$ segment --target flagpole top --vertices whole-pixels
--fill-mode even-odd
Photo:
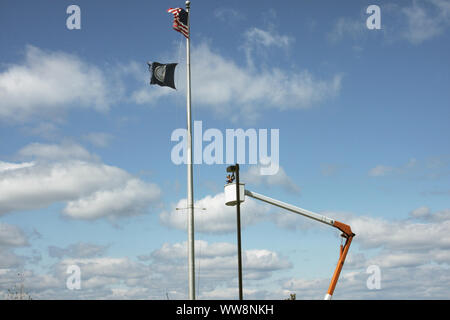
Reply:
[[[186,1],[185,4],[186,4],[186,8],[189,9],[190,7],[190,1]]]

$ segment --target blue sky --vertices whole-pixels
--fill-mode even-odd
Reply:
[[[276,176],[261,176],[257,165],[242,164],[242,179],[249,189],[350,224],[356,235],[334,295],[335,299],[447,299],[449,292],[450,232],[449,75],[449,50],[450,2],[445,0],[403,1],[318,1],[311,3],[292,1],[191,1],[192,119],[203,122],[203,131],[212,127],[225,134],[226,129],[279,129],[279,170]],[[104,1],[1,1],[0,10],[0,288],[3,295],[21,280],[16,275],[22,271],[25,286],[34,299],[180,299],[187,298],[186,214],[174,208],[186,206],[186,167],[171,162],[172,131],[185,127],[185,39],[171,28],[173,17],[165,11],[170,7],[184,7],[184,1],[133,1],[127,4]],[[247,299],[283,299],[295,291],[297,298],[322,299],[338,259],[339,232],[247,198],[243,207],[244,293]],[[196,213],[197,294],[200,299],[237,299],[237,265],[234,209],[224,206],[225,164],[194,165],[194,194],[196,205],[207,209]],[[175,75],[177,90],[150,85],[146,61],[179,62]],[[81,9],[81,30],[68,30],[66,7],[76,3]],[[79,265],[81,272],[81,290],[69,290],[66,285],[68,265]],[[366,25],[368,5],[380,6],[381,29],[369,30]],[[381,289],[369,289],[367,269],[374,264],[381,271]]]

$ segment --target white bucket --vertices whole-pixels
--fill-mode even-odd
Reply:
[[[225,204],[228,206],[234,206],[237,204],[236,193],[236,183],[229,183],[231,184],[226,184],[224,188],[225,198]],[[239,193],[240,203],[244,202],[245,200],[245,184],[243,183],[239,183]]]

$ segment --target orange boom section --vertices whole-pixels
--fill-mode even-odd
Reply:
[[[334,221],[333,226],[343,232],[341,235],[344,238],[346,238],[345,244],[340,246],[340,253],[338,262],[332,278],[326,295],[325,296],[325,300],[330,300],[333,294],[338,280],[346,258],[352,240],[355,235],[352,231],[350,226],[338,221]]]

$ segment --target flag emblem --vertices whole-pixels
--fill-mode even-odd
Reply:
[[[163,64],[156,62],[151,63],[147,61],[151,75],[150,84],[156,84],[160,86],[167,86],[176,89],[174,81],[174,77],[175,69],[177,63]]]
[[[155,67],[154,72],[154,74],[157,80],[161,82],[164,82],[166,70],[166,66],[164,65],[160,66]]]
[[[170,8],[166,11],[174,15],[173,29],[181,33],[187,38],[189,38],[188,14],[184,9],[180,8]]]

